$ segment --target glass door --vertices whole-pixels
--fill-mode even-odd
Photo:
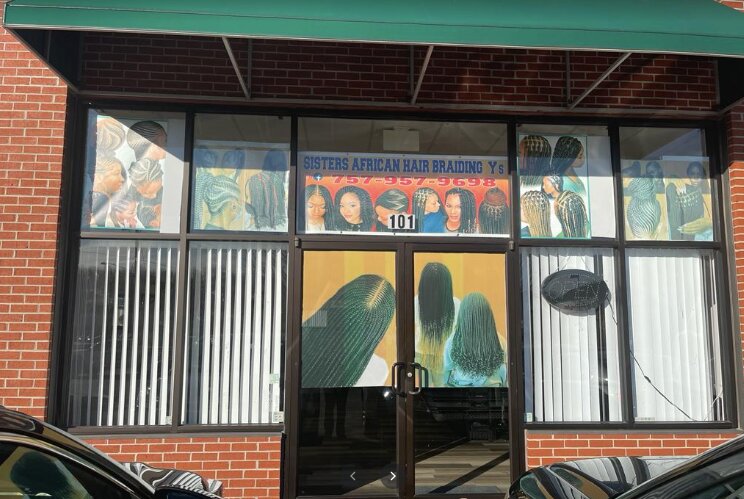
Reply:
[[[508,489],[511,477],[508,375],[506,254],[478,251],[463,245],[429,245],[398,242],[381,245],[345,245],[343,251],[319,242],[302,250],[301,323],[299,334],[299,399],[296,447],[296,496],[406,497],[455,494],[461,497],[484,494],[497,497]]]
[[[300,396],[296,496],[399,496],[401,426],[405,399],[399,386],[404,365],[399,358],[399,301],[402,297],[400,292],[398,262],[401,253],[396,245],[390,250],[303,250],[300,349]]]
[[[447,252],[408,249],[408,259],[412,272],[412,289],[409,298],[413,305],[413,334],[407,335],[407,352],[413,352],[414,388],[407,392],[411,449],[408,453],[410,483],[407,487],[408,495],[455,494],[460,497],[476,494],[498,495],[507,492],[510,480],[509,395],[507,331],[506,254],[465,252],[466,246]]]

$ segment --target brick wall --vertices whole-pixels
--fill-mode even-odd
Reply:
[[[66,89],[54,75],[9,34],[0,28],[0,403],[43,417],[46,400],[59,207],[66,94]]]
[[[255,40],[252,48],[251,91],[254,98],[275,99],[336,100],[389,103],[400,103],[410,100],[409,47],[404,45]],[[89,34],[85,36],[86,49],[83,58],[83,85],[87,90],[194,94],[218,97],[243,97],[221,39],[204,37],[147,36],[127,34]],[[536,105],[559,107],[566,104],[565,52],[437,47],[433,52],[418,98],[419,104]],[[706,58],[665,55],[635,54],[628,59],[582,103],[582,107],[660,108],[692,110],[711,110],[715,104],[714,63]],[[572,99],[576,97],[599,77],[620,54],[597,52],[571,52]],[[240,67],[248,71],[248,41],[236,39],[231,42]],[[414,52],[416,73],[421,66],[426,49],[418,46]]]
[[[225,437],[205,436],[203,437],[113,438],[99,439],[88,439],[89,443],[122,462],[133,461],[143,462],[155,467],[186,469],[196,472],[206,478],[216,478],[224,483],[224,498],[234,498],[279,499],[281,438],[277,436],[241,436]]]
[[[530,468],[556,462],[591,457],[654,456],[692,456],[729,440],[738,435],[732,432],[718,433],[694,433],[690,432],[670,433],[639,432],[625,433],[620,432],[596,433],[580,433],[527,431],[526,438],[527,467]]]

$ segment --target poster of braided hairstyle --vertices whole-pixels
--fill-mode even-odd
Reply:
[[[552,149],[550,143],[546,137],[539,135],[527,135],[522,138],[519,143],[519,166],[518,170],[521,185],[526,187],[539,186],[544,176],[550,171],[551,167]]]
[[[356,385],[367,366],[377,346],[390,325],[395,312],[395,289],[383,276],[372,274],[363,274],[344,284],[317,310],[302,323],[302,388],[352,387]]]
[[[478,211],[479,224],[480,232],[487,234],[508,234],[510,226],[510,212],[506,195],[500,188],[490,188],[485,194]]]
[[[520,141],[520,165],[519,169],[520,181],[522,235],[526,237],[563,238],[591,238],[590,210],[588,182],[589,174],[589,162],[587,158],[587,136],[547,134],[545,135],[526,135]],[[545,163],[545,157],[549,153],[551,157]]]
[[[338,212],[335,217],[336,221],[336,229],[342,231],[357,231],[366,232],[371,230],[375,221],[375,213],[369,193],[365,190],[355,186],[344,186],[336,192],[334,200],[334,206]]]
[[[85,196],[82,227],[128,230],[150,230],[161,231],[163,192],[168,139],[168,121],[118,119],[112,116],[97,115],[95,122],[95,137],[90,135],[88,141],[88,166],[84,190]],[[181,213],[174,202],[170,214],[168,231],[174,228],[174,213]],[[171,156],[172,167],[182,168],[182,162]],[[171,194],[171,201],[180,200],[180,188],[176,188],[177,199]],[[184,132],[176,127],[178,136]],[[131,216],[132,206],[136,214]],[[116,214],[112,209],[116,205]]]
[[[581,196],[572,191],[563,191],[556,199],[554,205],[555,213],[561,225],[563,233],[563,237],[570,238],[586,238],[588,233],[588,216],[586,206]]]
[[[447,266],[439,262],[428,262],[420,273],[417,295],[418,314],[420,337],[417,342],[417,355],[422,366],[427,369],[435,376],[443,371],[443,356],[445,343],[452,331],[455,318],[455,309],[452,276]]]
[[[266,231],[277,231],[282,232],[287,230],[288,153],[286,149],[267,147],[272,144],[246,144],[241,142],[221,141],[200,141],[194,149],[195,176],[192,221],[192,228],[199,230]],[[226,178],[237,187],[237,201],[240,206],[240,213],[232,218],[226,224],[224,217],[220,223],[214,223],[216,214],[206,204],[205,182],[212,182],[216,178],[220,178],[221,185],[230,191],[232,200],[234,189],[231,185],[228,189]]]
[[[476,208],[475,197],[472,192],[467,189],[456,187],[449,190],[445,193],[445,211],[447,218],[445,225],[446,231],[470,234],[477,232]]]
[[[550,201],[548,195],[542,191],[532,190],[522,194],[520,202],[522,222],[526,224],[527,231],[523,233],[523,236],[530,237],[552,237],[550,218]]]
[[[649,161],[624,160],[622,165],[626,230],[626,237],[630,239],[643,240],[686,240],[709,241],[713,239],[713,216],[711,201],[709,168],[706,157],[693,161],[677,159],[654,159]]]
[[[482,293],[474,292],[466,295],[463,299],[459,310],[450,352],[453,368],[460,371],[462,375],[473,379],[488,378],[494,375],[503,365],[505,357],[503,348],[500,343],[494,317],[493,311],[487,299]]]
[[[262,171],[250,177],[247,183],[247,189],[250,195],[250,203],[246,205],[246,209],[252,214],[256,230],[287,231],[286,183],[288,171],[286,153],[280,150],[269,150],[264,158]]]

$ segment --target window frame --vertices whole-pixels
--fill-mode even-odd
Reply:
[[[86,100],[71,95],[68,103],[58,246],[60,257],[57,263],[47,420],[66,428],[68,380],[65,371],[65,359],[69,359],[79,245],[81,239],[148,239],[178,241],[180,258],[178,271],[179,289],[185,290],[188,265],[188,248],[191,241],[272,242],[298,246],[304,241],[336,243],[382,243],[401,240],[401,236],[354,236],[331,234],[303,234],[297,232],[298,218],[297,202],[299,190],[297,163],[299,118],[316,117],[495,123],[507,125],[509,176],[512,202],[509,248],[518,254],[521,246],[609,248],[616,252],[617,309],[623,419],[622,423],[529,423],[514,421],[524,430],[575,430],[731,429],[737,426],[738,417],[734,368],[740,368],[733,341],[738,341],[733,325],[738,322],[729,292],[732,280],[729,263],[732,258],[731,230],[725,214],[721,158],[725,152],[717,122],[710,120],[673,119],[657,120],[601,116],[582,117],[457,114],[440,112],[400,113],[371,110],[360,111],[242,105],[190,104],[100,99]],[[633,420],[631,366],[628,352],[630,343],[627,320],[626,279],[626,248],[704,248],[715,251],[722,275],[717,284],[722,307],[719,322],[724,387],[726,420],[712,423],[638,423]],[[87,114],[90,109],[152,111],[184,113],[186,118],[180,233],[175,234],[133,233],[89,232],[81,231],[82,184],[77,180],[84,174],[87,120]],[[290,167],[288,197],[288,230],[287,234],[225,231],[193,232],[190,227],[195,117],[197,113],[283,116],[290,121]],[[521,239],[517,230],[520,226],[519,191],[517,172],[517,128],[519,124],[540,125],[600,125],[608,128],[615,197],[616,230],[614,238],[596,237],[589,239]],[[715,181],[711,201],[719,218],[714,223],[714,241],[625,241],[625,224],[622,206],[623,193],[620,166],[619,131],[621,126],[648,127],[701,128],[705,134],[706,152],[710,161],[711,178]],[[232,432],[276,434],[290,427],[283,424],[261,425],[180,425],[183,390],[184,363],[183,352],[185,309],[185,292],[180,292],[174,329],[177,340],[174,371],[172,426],[73,427],[72,432],[92,435],[111,434],[134,435],[173,433]],[[292,417],[296,381],[291,379],[292,370],[288,363],[291,340],[296,333],[291,330],[292,320],[287,316],[284,346],[283,396],[285,401],[285,419]],[[293,276],[302,269],[289,250],[286,311],[291,315],[298,306],[293,291]],[[524,415],[524,381],[514,380],[512,402]],[[447,244],[451,238],[415,237],[419,243]],[[460,237],[458,243],[497,243],[492,239]],[[522,316],[521,292],[517,294],[511,316]],[[517,369],[522,370],[523,355],[516,355]]]

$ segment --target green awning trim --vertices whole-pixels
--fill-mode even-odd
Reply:
[[[710,0],[377,0],[371,1],[349,0],[125,0],[11,0],[6,6],[4,24],[9,28],[115,31],[268,38],[525,48],[578,49],[691,54],[744,57],[744,14]]]

